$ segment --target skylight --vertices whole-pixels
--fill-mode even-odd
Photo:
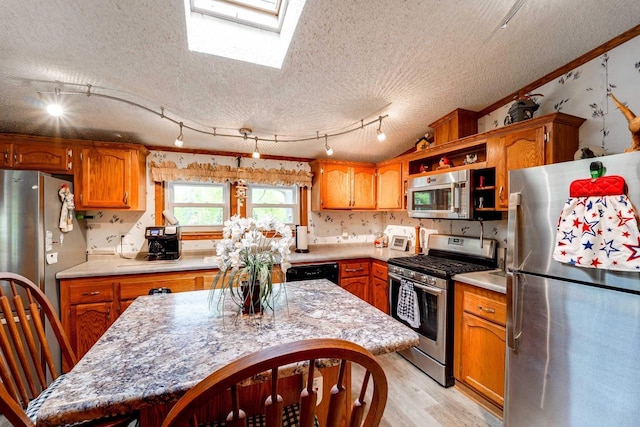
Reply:
[[[275,68],[281,67],[306,0],[185,0],[185,6],[189,49],[195,51],[268,66]]]

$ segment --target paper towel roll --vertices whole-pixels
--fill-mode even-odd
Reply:
[[[308,238],[307,234],[308,226],[296,226],[296,252],[308,252]]]

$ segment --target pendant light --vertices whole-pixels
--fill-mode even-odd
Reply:
[[[55,102],[48,104],[46,108],[48,113],[52,116],[54,117],[58,117],[62,116],[64,112],[59,100],[60,90],[61,89],[57,88],[55,90]]]
[[[183,122],[178,123],[180,127],[180,131],[178,136],[174,142],[174,145],[177,147],[182,147],[184,143],[183,138],[183,131],[182,133],[183,126]]]
[[[254,150],[252,154],[252,158],[257,159],[261,158],[260,157],[260,153],[258,149],[258,137],[255,137],[255,143]]]
[[[379,116],[379,126],[377,130],[377,138],[379,142],[382,142],[386,140],[386,135],[382,131],[381,129],[383,116]]]
[[[328,144],[328,136],[329,135],[325,134],[325,146],[326,154],[329,156],[333,155],[333,150]]]

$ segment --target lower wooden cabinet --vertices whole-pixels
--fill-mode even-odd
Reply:
[[[371,277],[372,277],[370,285],[370,304],[387,314],[389,314],[389,292],[388,271],[388,267],[386,262],[375,260],[373,260],[371,264]]]
[[[147,295],[152,289],[167,288],[174,292],[179,292],[208,289],[217,270],[198,270],[190,271],[83,278],[65,279],[60,280],[60,301],[61,323],[70,340],[72,348],[79,360],[90,349],[116,319],[138,296]],[[67,371],[69,367],[63,366],[63,370]]]
[[[455,282],[455,316],[454,375],[457,384],[463,383],[463,390],[469,390],[491,409],[495,412],[500,413],[504,404],[505,357],[506,351],[506,298],[503,294],[459,282]]]
[[[339,279],[341,287],[365,301],[368,301],[368,294],[370,270],[370,263],[369,259],[357,260],[341,261],[339,264]]]

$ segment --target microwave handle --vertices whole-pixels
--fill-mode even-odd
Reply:
[[[452,194],[450,211],[452,212],[456,212],[459,210],[460,206],[460,189],[456,183],[454,182],[455,183],[451,183],[451,194]]]

